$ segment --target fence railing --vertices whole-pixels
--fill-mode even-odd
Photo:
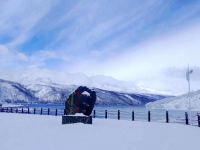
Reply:
[[[194,117],[193,115],[192,120],[189,119],[188,112],[186,112],[184,113],[184,117],[178,117],[176,118],[171,116],[171,119],[169,111],[165,111],[165,115],[161,114],[163,115],[158,114],[153,116],[151,111],[149,111],[145,114],[146,113],[137,112],[137,113],[133,110],[130,112],[118,110],[93,110],[92,116],[94,117],[92,118],[103,118],[107,119],[108,118],[113,119],[117,119],[119,120],[123,119],[135,121],[136,120],[141,120],[150,122],[152,121],[156,122],[156,121],[160,122],[173,123],[183,123],[187,125],[194,125],[200,127],[200,113],[197,113]],[[60,109],[40,108],[20,107],[2,107],[4,108],[0,108],[0,112],[15,113],[30,114],[47,115],[51,115],[58,116],[65,115],[65,109]],[[155,116],[160,119],[155,119],[154,116]]]

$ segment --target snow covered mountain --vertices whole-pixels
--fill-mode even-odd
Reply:
[[[19,103],[17,102],[36,103],[62,103],[67,99],[68,95],[74,91],[78,86],[74,85],[63,85],[50,82],[39,81],[36,83],[22,84],[14,82],[4,80],[0,80],[0,102]],[[165,98],[165,96],[159,95],[147,94],[129,93],[112,91],[99,89],[100,88],[94,88],[94,89],[97,93],[97,101],[96,103],[100,105],[143,105],[149,102],[151,102]]]
[[[9,81],[3,80],[0,79],[0,101],[5,102],[12,103],[16,101],[19,102],[27,102],[31,99],[33,101],[37,100],[36,99],[34,95],[30,92],[23,86],[21,84]]]
[[[51,84],[52,83],[56,83],[68,85],[84,85],[89,87],[93,87],[103,89],[114,91],[133,92],[137,91],[137,89],[134,83],[132,82],[122,81],[108,76],[100,75],[92,76],[88,76],[82,73],[67,73],[63,74],[61,73],[54,75],[53,75],[50,73],[41,77],[34,72],[33,74],[28,73],[26,74],[22,74],[19,78],[19,75],[16,79],[12,80],[23,84],[27,84],[44,83],[44,82],[47,83]]]
[[[188,94],[185,94],[180,96],[174,97],[166,98],[159,101],[151,102],[147,104],[146,105],[147,108],[154,109],[175,109],[184,110],[188,110],[189,104]],[[191,108],[192,110],[196,110],[199,111],[200,109],[200,90],[195,92],[190,93],[191,104]]]
[[[106,90],[110,91],[114,91],[130,93],[148,93],[162,95],[173,95],[174,93],[167,91],[163,91],[159,89],[152,89],[154,88],[144,86],[143,84],[131,81],[125,81],[119,80],[109,76],[101,75],[89,76],[82,73],[76,73],[60,72],[56,74],[52,72],[46,72],[41,75],[41,71],[39,74],[38,72],[40,71],[36,71],[32,72],[29,72],[14,76],[14,77],[6,79],[7,80],[13,79],[12,80],[12,81],[27,85],[28,84],[48,83],[49,84],[55,83],[67,85],[83,85],[92,88],[97,88]]]

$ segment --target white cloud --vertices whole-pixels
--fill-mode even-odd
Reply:
[[[52,15],[57,7],[63,3],[50,0],[45,1],[37,0],[31,2],[24,0],[9,0],[7,1],[2,1],[0,7],[1,11],[0,16],[0,36],[8,35],[11,39],[9,42],[0,45],[0,69],[5,69],[6,74],[13,72],[19,72],[20,75],[24,70],[45,76],[50,73],[54,76],[58,70],[64,74],[66,72],[82,72],[88,75],[93,75],[102,74],[112,76],[119,79],[135,81],[141,86],[166,90],[171,90],[174,85],[176,88],[176,92],[184,91],[183,84],[184,76],[175,76],[183,72],[188,63],[189,64],[198,68],[200,64],[199,58],[200,54],[199,46],[200,32],[198,17],[193,17],[200,11],[200,7],[199,3],[190,4],[180,8],[174,15],[164,13],[173,5],[173,1],[166,2],[157,0],[151,1],[148,0],[142,3],[137,1],[92,1],[77,1],[69,8],[62,11],[61,15],[57,16]],[[18,48],[38,33],[43,28],[47,33],[53,30],[58,31],[52,42],[47,43],[44,47],[26,55]],[[53,68],[47,63],[52,60],[59,60],[60,62],[57,67]],[[193,89],[199,89],[197,83]],[[173,72],[175,72],[173,76],[168,75]],[[26,52],[29,53],[28,47]],[[198,78],[194,79],[198,82]],[[176,86],[174,82],[177,82]]]
[[[39,0],[30,1],[22,0],[7,0],[9,1],[4,1],[4,3],[0,2],[2,5],[0,16],[0,34],[6,34],[14,39],[7,45],[14,47],[12,48],[14,48],[20,44],[22,44],[30,38],[34,33],[37,29],[34,29],[34,28],[44,16],[48,13],[55,3],[51,0],[47,0],[41,3],[41,1]]]
[[[114,76],[120,79],[134,80],[141,84],[146,85],[150,87],[159,88],[167,90],[174,90],[177,92],[183,92],[187,86],[185,86],[185,71],[189,63],[196,70],[200,67],[199,55],[200,57],[200,51],[199,49],[200,45],[199,41],[200,37],[200,29],[199,24],[184,29],[179,31],[174,31],[164,36],[158,37],[147,42],[142,43],[138,46],[130,49],[123,54],[119,54],[112,58],[108,62],[104,62],[102,65],[106,74]],[[171,76],[166,72],[170,68],[174,68],[174,70],[181,70],[182,76]],[[197,82],[192,89],[199,89],[200,80],[196,81]],[[194,71],[194,74],[200,75],[199,71]],[[179,73],[181,72],[174,71],[174,73]],[[173,89],[175,87],[178,89]]]
[[[17,61],[28,61],[28,57],[23,53],[21,53],[17,51],[15,51],[8,49],[9,48],[4,45],[0,45],[0,59],[1,65],[6,65],[8,63],[15,63]]]

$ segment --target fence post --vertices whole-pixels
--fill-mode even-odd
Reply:
[[[120,120],[120,110],[118,110],[118,120]]]
[[[43,109],[41,108],[40,114],[42,115]]]
[[[28,106],[28,115],[30,112],[30,110]]]
[[[18,106],[16,109],[16,113],[18,113]]]
[[[13,112],[13,108],[11,106],[11,114]]]
[[[22,113],[24,113],[23,106],[22,108]]]
[[[198,115],[198,127],[200,127],[200,115]]]
[[[36,112],[36,108],[34,108],[34,115]]]
[[[188,114],[189,113],[185,112],[185,122],[187,126],[189,123],[188,118]]]
[[[169,123],[169,115],[167,110],[166,113],[166,123]]]
[[[57,108],[56,111],[55,115],[57,116]]]
[[[48,116],[50,113],[50,109],[48,107]]]
[[[107,120],[107,110],[105,110],[105,117]]]
[[[148,122],[152,121],[151,120],[151,114],[149,110],[148,112]]]
[[[94,109],[93,114],[93,118],[97,117],[96,116],[96,111]]]
[[[132,114],[132,121],[134,121],[135,120],[134,111],[133,109]]]

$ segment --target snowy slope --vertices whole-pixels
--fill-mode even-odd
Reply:
[[[26,102],[30,103],[34,102],[53,103],[62,103],[67,99],[68,95],[74,91],[78,86],[72,85],[65,85],[57,84],[50,82],[46,82],[40,81],[36,83],[31,83],[24,85],[18,83],[2,80],[0,80],[0,94],[1,92],[0,101],[3,102]],[[166,97],[164,96],[147,94],[129,93],[118,92],[99,89],[100,88],[94,88],[94,89],[97,93],[97,101],[96,103],[100,105],[143,105],[149,102],[150,102],[164,98]]]
[[[166,98],[159,101],[153,102],[146,104],[146,107],[153,109],[174,109],[187,110],[189,106],[188,94],[183,94],[185,95],[178,96],[176,97]],[[197,92],[193,92],[190,94],[191,104],[191,108],[192,110],[196,110],[199,111],[200,109],[200,91],[195,91]]]
[[[25,85],[26,89],[36,97],[39,101],[46,102],[58,102],[56,103],[62,102],[67,99],[65,98],[77,87],[75,86],[64,86],[56,84],[47,84],[42,83],[38,84],[31,84]]]
[[[50,116],[32,115],[0,113],[1,122],[0,125],[0,146],[1,150],[28,150],[62,150],[66,149],[77,150],[199,150],[200,131],[198,127],[175,124],[139,122],[135,121],[127,121],[108,119],[93,119],[93,125],[80,124],[82,123],[75,124],[61,125],[61,117]]]
[[[110,91],[99,89],[95,89],[95,90],[97,93],[97,104],[114,105],[134,105],[138,106],[139,105],[143,105],[149,102],[151,102],[165,98],[165,96],[160,95],[146,94],[130,93],[126,93],[120,92]]]
[[[23,86],[21,84],[9,81],[1,80],[0,78],[0,101],[12,103],[15,102],[27,102],[31,99],[33,101],[34,101],[38,98],[34,98],[36,97],[31,93]]]

